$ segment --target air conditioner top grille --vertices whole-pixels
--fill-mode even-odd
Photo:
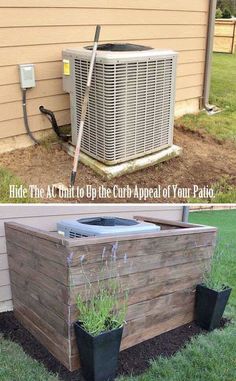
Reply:
[[[129,234],[158,232],[160,229],[160,227],[152,223],[145,222],[132,219],[122,219],[118,217],[94,217],[92,218],[88,218],[69,220],[63,220],[57,223],[57,230],[64,233],[64,237],[77,238],[92,236],[115,235],[125,235]]]

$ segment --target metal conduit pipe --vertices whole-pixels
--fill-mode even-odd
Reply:
[[[207,43],[206,51],[205,66],[204,86],[203,93],[203,105],[207,112],[214,111],[212,110],[216,107],[215,106],[209,104],[209,99],[211,82],[212,60],[213,44],[214,38],[215,16],[216,8],[217,4],[217,0],[209,0],[209,15],[208,22]]]
[[[189,218],[189,206],[184,205],[183,207],[182,218],[182,222],[188,222]]]

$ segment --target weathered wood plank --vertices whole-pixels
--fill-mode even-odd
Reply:
[[[40,304],[49,309],[64,320],[67,320],[68,316],[68,306],[69,302],[67,299],[64,301],[62,300],[61,295],[56,289],[54,294],[49,292],[43,288],[39,283],[34,281],[34,279],[29,280],[25,276],[21,276],[21,275],[15,272],[11,271],[11,284],[15,286],[20,288],[25,294],[29,294],[33,299],[38,301]]]
[[[63,319],[47,307],[42,305],[39,301],[34,299],[32,295],[24,293],[20,288],[16,286],[12,283],[13,306],[15,306],[15,303],[19,303],[23,301],[24,305],[30,310],[34,311],[43,321],[43,319],[52,327],[63,337],[68,338],[70,329],[66,320],[67,316]]]
[[[117,250],[116,251],[117,259],[123,259],[125,252],[128,258],[146,255],[147,249],[149,254],[157,254],[174,251],[193,249],[199,247],[211,246],[215,244],[216,236],[209,232],[203,232],[193,237],[190,235],[183,235],[181,234],[169,237],[167,241],[165,237],[159,237],[158,239],[123,241],[118,242]],[[84,263],[92,263],[101,261],[102,256],[110,255],[113,243],[99,243],[96,245],[85,245],[77,248],[73,248],[70,253],[73,258],[70,266],[81,266],[81,258],[84,258]],[[104,255],[104,246],[106,250]]]
[[[157,287],[163,283],[168,285],[170,282],[180,280],[185,278],[193,278],[194,274],[199,275],[199,281],[201,278],[201,276],[205,270],[209,268],[209,259],[205,260],[205,261],[201,259],[195,262],[193,267],[193,263],[187,263],[181,264],[174,266],[162,268],[153,269],[148,271],[144,271],[139,273],[129,274],[125,276],[120,277],[121,286],[125,290],[130,290],[131,296],[133,291],[133,293],[137,293],[136,296],[137,297],[136,302],[139,300],[143,300],[142,289],[145,294],[145,288],[153,286]],[[78,292],[83,298],[84,292],[84,285],[77,286],[71,287],[70,294],[70,299],[71,305],[75,303]],[[96,287],[96,284],[93,284],[93,287]],[[138,298],[140,293],[140,299]],[[131,297],[135,299],[135,296]]]
[[[156,224],[159,225],[168,225],[172,227],[188,228],[203,227],[203,226],[206,227],[205,225],[195,224],[187,222],[177,221],[169,220],[165,220],[160,218],[141,216],[136,216],[138,215],[134,216],[135,219],[147,222],[151,222]]]
[[[127,322],[131,321],[135,321],[141,318],[147,317],[154,314],[157,316],[162,316],[163,312],[169,309],[169,308],[173,308],[173,312],[175,307],[183,306],[189,304],[193,305],[195,298],[195,292],[193,292],[193,288],[189,288],[182,290],[178,291],[165,295],[157,297],[153,299],[149,299],[149,295],[146,295],[146,300],[144,301],[129,305],[126,318]]]
[[[136,324],[136,321],[133,330],[133,334],[129,333],[130,334],[123,338],[121,346],[121,350],[123,350],[137,344],[168,331],[188,323],[192,321],[194,317],[193,309],[192,305],[185,307],[181,306],[178,313],[176,310],[171,313],[164,319],[157,324],[152,326],[152,320],[156,321],[156,316],[150,316],[149,319],[143,320],[142,319],[139,323],[142,327],[141,331]]]
[[[54,342],[55,344],[65,352],[65,356],[69,356],[70,354],[70,340],[66,337],[63,336],[58,332],[57,327],[55,327],[49,324],[48,321],[37,314],[36,311],[26,305],[23,300],[18,300],[17,298],[14,302],[14,311],[19,311],[23,314],[37,326],[40,330],[46,334],[48,338]],[[27,326],[24,327],[27,329]]]
[[[122,345],[122,349],[126,348],[184,324],[190,322],[193,318],[196,284],[200,282],[204,271],[209,267],[216,240],[216,229],[211,227],[197,226],[159,220],[152,221],[162,224],[163,231],[153,234],[143,234],[131,236],[71,239],[62,239],[56,235],[51,235],[34,228],[28,231],[27,227],[17,226],[7,229],[7,246],[9,253],[9,263],[14,303],[17,307],[19,318],[25,317],[24,324],[34,321],[30,326],[32,332],[68,369],[73,370],[80,366],[74,331],[74,321],[79,317],[76,308],[76,297],[79,292],[84,298],[85,288],[85,280],[81,270],[81,257],[84,256],[83,265],[83,272],[93,271],[92,280],[95,291],[97,286],[96,279],[109,279],[110,272],[99,274],[99,269],[101,265],[101,254],[111,256],[112,252],[112,246],[116,244],[116,254],[115,267],[118,268],[120,281],[123,289],[129,289],[128,309]],[[53,338],[54,329],[58,334]],[[106,253],[102,250],[106,247]]]
[[[21,309],[15,309],[14,313],[17,319],[21,322],[24,327],[27,327],[27,330],[44,346],[49,350],[53,356],[65,366],[69,369],[71,368],[70,359],[62,348],[56,345],[54,341],[50,339],[44,331],[43,331],[30,319],[27,316]],[[78,357],[77,359],[77,364],[78,362]]]
[[[66,304],[69,296],[69,292],[68,288],[43,274],[40,274],[36,271],[31,269],[25,265],[21,268],[9,255],[9,261],[10,275],[11,281],[17,284],[16,282],[19,282],[20,278],[25,284],[37,283],[42,290],[53,296],[58,302],[62,302]]]
[[[183,263],[196,262],[196,256],[198,256],[198,260],[203,260],[210,259],[213,253],[212,246],[206,246],[208,247],[197,248],[180,251],[175,251],[157,254],[153,253],[150,256],[149,252],[146,256],[132,257],[126,261],[123,259],[117,259],[113,265],[117,269],[112,271],[112,265],[107,267],[105,265],[105,260],[102,266],[100,261],[90,264],[83,264],[83,270],[79,267],[70,267],[70,278],[71,286],[74,286],[84,284],[85,280],[84,272],[88,275],[91,282],[93,282],[99,279],[108,279],[117,276],[118,273],[120,277],[130,274],[133,274],[158,268],[168,267]]]
[[[34,254],[46,258],[50,258],[50,261],[57,263],[67,268],[67,264],[66,257],[67,259],[67,254],[60,242],[54,241],[54,237],[52,237],[52,241],[39,236],[40,233],[36,230],[34,235],[32,231],[23,231],[17,230],[6,225],[6,240],[8,245],[8,242],[13,242],[23,249],[30,251]],[[14,256],[14,249],[12,252],[9,248],[9,253]],[[55,237],[55,239],[62,240],[59,238]],[[51,238],[50,232],[48,237]]]
[[[41,238],[47,241],[53,242],[59,244],[63,244],[63,238],[56,233],[42,230],[40,229],[29,226],[24,225],[16,222],[12,223],[13,222],[6,222],[5,225],[6,237],[10,229],[11,229],[15,231],[19,231],[35,237]]]
[[[17,265],[22,268],[26,263],[28,268],[34,270],[47,276],[53,279],[57,282],[65,285],[66,287],[68,284],[68,275],[67,268],[63,265],[54,261],[50,261],[50,255],[46,256],[45,253],[42,255],[37,251],[33,250],[29,250],[20,246],[12,241],[7,242],[8,251],[8,255],[13,260],[17,261]]]

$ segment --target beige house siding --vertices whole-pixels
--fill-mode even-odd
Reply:
[[[42,205],[8,206],[0,206],[0,312],[6,311],[12,309],[11,292],[7,258],[5,237],[4,222],[8,221],[13,221],[46,230],[51,231],[56,231],[56,222],[64,218],[74,218],[80,216],[99,215],[119,215],[125,217],[131,217],[135,215],[141,215],[157,217],[165,219],[178,220],[182,220],[183,206],[137,205],[69,205],[63,206],[59,205],[55,206]]]
[[[40,115],[39,108],[41,104],[55,112],[59,125],[70,123],[69,106],[69,96],[63,92],[61,77],[61,52],[63,48],[88,45],[92,41],[96,24],[102,24],[100,42],[115,41],[125,41],[153,46],[152,47],[173,49],[179,51],[177,74],[176,115],[180,115],[184,113],[198,111],[199,107],[199,98],[202,97],[209,0],[167,0],[163,1],[159,0],[69,0],[65,1],[47,0],[0,0],[0,146],[7,148],[7,141],[13,146],[28,144],[30,140],[26,137],[22,115],[21,94],[17,65],[21,63],[34,63],[36,68],[36,88],[28,91],[28,110],[30,126],[33,132],[41,131],[51,128],[46,118]],[[14,136],[20,136],[15,143]]]

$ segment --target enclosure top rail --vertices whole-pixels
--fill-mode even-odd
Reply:
[[[132,218],[146,222],[151,222],[157,224],[162,224],[172,226],[176,226],[184,228],[201,227],[206,227],[206,225],[196,224],[189,223],[180,221],[168,220],[161,219],[153,217],[148,217],[137,215]]]
[[[122,241],[137,240],[147,238],[154,238],[172,236],[177,236],[180,234],[189,234],[209,232],[216,232],[217,228],[209,226],[173,221],[154,218],[146,217],[139,216],[138,218],[143,220],[147,222],[151,222],[163,224],[173,226],[177,226],[177,228],[172,230],[162,230],[158,232],[152,233],[143,233],[131,235],[122,235],[112,236],[112,235],[100,237],[69,238],[64,238],[57,233],[53,232],[44,231],[40,229],[13,222],[6,222],[5,225],[6,229],[9,228],[20,231],[24,233],[38,237],[55,243],[70,248],[92,244],[107,243],[117,241]]]

